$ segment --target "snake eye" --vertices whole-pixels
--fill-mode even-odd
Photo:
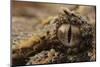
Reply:
[[[62,42],[61,43],[68,47],[77,46],[80,42],[80,29],[76,26],[68,24],[63,24],[58,28],[57,35],[58,39]]]

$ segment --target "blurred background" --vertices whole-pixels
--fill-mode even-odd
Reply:
[[[34,34],[33,32],[42,27],[42,24],[41,23],[46,20],[47,21],[48,21],[48,17],[55,16],[62,11],[62,8],[67,8],[71,10],[72,11],[74,11],[81,14],[82,16],[86,16],[89,21],[88,23],[89,23],[95,26],[95,19],[96,15],[95,17],[96,7],[94,6],[85,5],[81,5],[75,4],[77,5],[65,4],[60,4],[50,3],[34,2],[30,2],[20,1],[12,0],[12,7],[11,5],[12,9],[12,34],[11,32],[12,38],[12,44],[14,45],[18,43],[19,43],[20,40],[26,39],[30,37]]]
[[[60,4],[50,3],[36,2],[32,2],[18,1],[12,0],[12,6],[11,4],[12,10],[11,9],[12,13],[11,11],[12,15],[12,26],[11,30],[12,30],[11,34],[12,44],[12,48],[16,48],[15,45],[21,42],[20,41],[20,40],[24,40],[29,38],[36,33],[37,35],[36,31],[40,29],[41,32],[41,28],[43,28],[42,22],[43,23],[44,21],[48,21],[49,19],[47,18],[52,17],[58,15],[61,11],[62,13],[62,8],[63,8],[67,9],[66,8],[70,9],[70,10],[80,14],[82,17],[85,16],[89,22],[88,23],[93,25],[95,30],[96,18],[96,7],[92,5],[86,5],[70,4]],[[88,52],[91,57],[90,61],[91,60],[95,60],[96,58],[96,53],[95,49],[96,49],[95,45],[95,41],[93,47],[94,45],[94,47],[93,51],[89,53],[90,52]]]

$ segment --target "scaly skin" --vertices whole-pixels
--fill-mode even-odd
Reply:
[[[23,60],[27,59],[29,56],[33,55],[34,56],[36,54],[42,51],[42,50],[48,50],[48,49],[54,48],[56,50],[67,54],[74,54],[74,53],[77,53],[87,50],[91,47],[92,39],[93,38],[93,30],[91,25],[87,23],[88,22],[81,17],[82,17],[75,14],[68,10],[64,10],[64,13],[59,14],[58,16],[55,16],[55,17],[50,17],[47,21],[43,21],[43,24],[44,25],[42,29],[40,29],[35,32],[37,34],[32,36],[31,38],[27,39],[27,40],[21,41],[21,43],[16,45],[17,48],[16,49],[13,49],[13,54],[12,55],[13,56],[13,64],[15,64],[15,65],[18,64],[17,61],[19,62],[20,61],[20,58],[22,59],[23,58]],[[66,24],[66,25],[71,25],[71,28],[68,29],[65,29],[63,30],[63,29],[60,29],[61,26],[62,28],[66,28],[66,26],[65,27],[63,27],[61,25]],[[62,37],[62,33],[60,33],[61,35],[59,35],[59,32],[58,32],[59,30],[60,29],[60,32],[63,32],[63,34],[65,34],[65,38],[59,38]],[[66,39],[66,38],[70,40],[66,40],[63,42],[62,39]],[[78,39],[78,42],[77,41],[74,41],[75,39]],[[78,30],[75,33],[74,30]],[[76,36],[77,33],[79,36]],[[74,42],[77,42],[77,43],[74,43]],[[22,63],[19,63],[19,65]],[[68,43],[67,45],[66,43]],[[69,41],[67,42],[67,41]],[[70,47],[69,46],[70,45]],[[75,45],[73,46],[73,45]],[[64,48],[62,49],[62,48]],[[16,60],[18,60],[16,61]],[[69,26],[70,27],[70,26]],[[67,35],[66,35],[67,34]],[[70,34],[71,34],[71,35]],[[69,36],[70,35],[70,36]],[[74,37],[73,37],[74,36]],[[88,48],[89,47],[89,48]],[[66,51],[65,51],[66,50]],[[26,62],[25,63],[26,63]]]

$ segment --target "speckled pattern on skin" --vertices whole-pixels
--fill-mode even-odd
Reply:
[[[66,10],[63,10],[62,8],[62,13],[60,13],[54,16],[51,16],[45,20],[44,18],[43,21],[42,21],[36,18],[37,19],[30,18],[24,17],[26,18],[20,17],[13,17],[12,23],[13,21],[12,32],[14,32],[10,35],[12,35],[12,61],[13,65],[26,65],[43,64],[51,64],[66,63],[81,62],[85,62],[94,61],[96,60],[95,49],[96,49],[95,44],[95,25],[90,24],[90,21],[86,19],[85,18],[85,17],[80,14],[75,13],[72,11],[64,9]],[[77,43],[74,43],[75,41],[74,42],[75,38],[77,40]],[[74,46],[68,46],[68,45],[72,45],[70,44],[74,44]],[[65,38],[62,37],[62,34],[66,35],[64,36]],[[64,39],[68,39],[69,40],[61,41]],[[66,29],[67,24],[68,26],[69,24],[68,29]],[[77,37],[76,34],[77,34],[81,35]],[[62,30],[61,28],[66,28],[64,29]],[[77,30],[77,32],[73,31],[76,30]],[[65,43],[68,43],[67,46]],[[58,33],[61,32],[63,33]],[[28,26],[30,27],[27,27]],[[69,35],[70,34],[72,35]]]

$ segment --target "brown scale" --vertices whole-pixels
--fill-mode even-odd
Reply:
[[[48,50],[52,48],[53,48],[58,51],[64,51],[66,49],[65,54],[66,52],[67,54],[76,52],[76,53],[80,52],[81,49],[83,49],[82,51],[84,51],[84,46],[85,47],[86,47],[91,44],[93,32],[92,33],[91,25],[87,24],[87,21],[80,18],[83,18],[75,14],[68,10],[63,10],[64,12],[64,14],[61,14],[57,16],[53,17],[50,19],[48,20],[50,21],[44,22],[47,24],[44,24],[44,29],[43,29],[40,31],[44,34],[36,33],[40,35],[34,36],[33,36],[30,38],[26,40],[22,41],[21,42],[21,43],[17,45],[16,44],[17,48],[12,50],[13,54],[12,53],[13,58],[12,59],[14,64],[17,65],[16,59],[18,61],[19,61],[21,60],[17,57],[19,57],[23,58],[25,63],[24,64],[27,62],[25,61],[28,57],[33,55],[33,56],[38,53],[42,51],[43,50]],[[89,41],[89,43],[86,42]],[[65,48],[65,49],[61,49],[64,48]],[[84,33],[85,31],[85,35]],[[87,27],[84,27],[85,26]],[[90,37],[87,37],[88,36]]]

